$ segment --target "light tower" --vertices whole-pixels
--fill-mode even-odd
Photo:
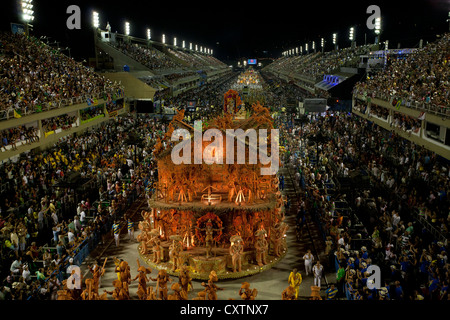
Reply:
[[[337,35],[337,33],[333,33],[333,41],[334,49],[337,50],[338,50]]]
[[[449,23],[449,32],[450,30],[450,10],[448,13],[448,19],[445,21]]]
[[[381,23],[381,17],[379,17],[375,19],[375,32],[376,36],[375,40],[375,44],[380,44],[381,42],[381,34],[382,30]]]
[[[92,15],[92,19],[93,27],[96,29],[98,29],[100,26],[99,13],[95,11],[94,11]]]
[[[21,0],[21,10],[22,14],[21,19],[24,23],[25,27],[25,33],[28,37],[30,28],[34,27],[31,24],[34,20],[33,0]]]
[[[351,47],[354,48],[356,43],[355,42],[355,28],[353,27],[351,27],[349,33],[349,39],[351,42]]]

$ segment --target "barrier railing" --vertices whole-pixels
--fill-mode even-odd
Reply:
[[[394,99],[400,100],[400,106],[436,114],[436,115],[448,117],[450,116],[450,107],[443,105],[437,105],[431,102],[421,101],[415,101],[410,98],[411,97],[403,96],[404,97],[388,95],[390,94],[376,92],[371,94],[367,93],[365,90],[361,90],[355,89],[354,95],[361,97],[371,98],[375,98],[386,102],[392,105]]]
[[[32,114],[45,112],[56,109],[67,107],[73,105],[79,104],[86,103],[88,99],[98,99],[103,97],[108,94],[113,94],[119,93],[116,98],[122,98],[124,95],[123,88],[114,89],[102,91],[98,91],[80,96],[76,97],[62,99],[43,103],[39,104],[40,107],[39,112],[36,105],[23,107],[19,109],[10,108],[6,110],[0,110],[0,121],[4,121],[15,118],[15,111],[20,113],[21,118]]]

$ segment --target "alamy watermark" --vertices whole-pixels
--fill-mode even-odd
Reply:
[[[226,129],[225,133],[226,137],[223,137],[223,132],[217,129],[210,129],[202,133],[202,121],[194,121],[194,127],[193,140],[190,132],[185,129],[177,129],[172,133],[171,142],[181,141],[172,148],[171,159],[175,165],[186,164],[206,164],[210,165],[215,164],[258,164],[258,156],[261,164],[266,167],[261,167],[261,175],[276,175],[279,169],[279,129],[271,129],[269,134],[267,129],[259,129],[258,132],[254,129],[249,129],[245,131],[242,129]],[[203,150],[203,142],[212,142],[206,146]],[[270,138],[270,155],[268,151],[268,142]],[[248,149],[248,162],[246,158],[246,149]],[[192,141],[194,145],[192,156]],[[224,141],[225,143],[225,153],[224,150]]]
[[[373,30],[376,28],[376,21],[381,18],[381,10],[379,6],[375,5],[371,5],[367,8],[366,13],[368,14],[372,14],[370,15],[366,22],[366,25],[368,29]]]
[[[73,30],[75,29],[80,30],[81,28],[81,10],[79,6],[75,5],[71,5],[67,7],[66,12],[66,13],[70,15],[66,22],[66,25],[69,30]]]
[[[370,290],[376,289],[379,290],[381,289],[381,268],[376,265],[369,265],[367,268],[367,272],[372,274],[371,275],[367,277],[367,288]]]

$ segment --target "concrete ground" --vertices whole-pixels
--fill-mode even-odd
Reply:
[[[324,244],[316,226],[309,220],[308,224],[309,233],[305,231],[301,239],[297,240],[295,225],[295,215],[296,209],[293,205],[290,211],[286,213],[285,221],[290,227],[287,233],[287,244],[288,250],[286,255],[281,261],[268,271],[244,278],[233,280],[225,280],[215,283],[225,290],[216,292],[219,300],[240,299],[238,293],[243,281],[250,283],[251,289],[256,288],[258,292],[257,300],[281,300],[281,293],[288,285],[288,277],[293,268],[297,268],[302,275],[303,281],[300,287],[299,300],[306,300],[310,296],[313,283],[313,276],[305,273],[303,257],[307,249],[313,249],[312,240],[322,263],[325,267],[325,276],[322,280],[321,291],[322,297],[327,287],[325,284],[335,282],[335,271],[328,268],[326,259],[323,255]],[[91,254],[81,266],[84,278],[90,278],[91,275],[87,266],[93,263],[97,257],[103,265],[104,258],[108,258],[106,265],[106,271],[101,281],[99,292],[103,294],[103,290],[113,291],[112,281],[118,278],[114,271],[115,266],[112,256],[127,261],[130,266],[132,279],[136,276],[138,267],[137,260],[139,259],[141,265],[146,265],[140,257],[137,249],[139,244],[136,240],[130,241],[125,231],[120,238],[120,246],[116,247],[113,239],[109,237],[105,244],[100,244]],[[293,199],[296,193],[287,168],[283,168],[281,171],[285,177],[285,186],[283,193]],[[193,290],[189,294],[189,299],[195,298],[198,292],[202,291],[201,281],[193,280]],[[130,298],[134,300],[138,299],[136,293],[139,283],[135,281],[129,285]],[[134,216],[136,226],[141,217],[139,213]],[[150,276],[155,278],[158,270],[153,270]],[[148,285],[156,287],[156,282],[150,281]],[[175,277],[171,276],[172,283],[179,280]],[[134,235],[135,239],[139,233],[139,229]],[[169,286],[169,294],[173,293]],[[108,299],[114,299],[110,295]]]

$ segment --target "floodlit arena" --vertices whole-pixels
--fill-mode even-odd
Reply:
[[[39,0],[13,0],[0,4],[4,6],[0,42],[0,303],[63,300],[69,304],[87,300],[152,300],[153,311],[162,300],[217,300],[217,304],[185,303],[165,312],[172,316],[198,315],[209,316],[243,314],[275,317],[284,307],[274,311],[275,301],[296,300],[282,304],[302,309],[302,303],[316,299],[315,309],[334,301],[333,308],[352,306],[357,300],[394,306],[401,301],[420,306],[420,300],[434,302],[448,300],[449,269],[448,260],[450,185],[450,8],[447,2],[421,0],[400,19],[395,6],[360,3],[354,6],[316,4],[296,18],[286,9],[261,7],[251,14],[230,7],[202,16],[192,8],[172,16],[166,4],[143,4],[135,0],[117,8],[105,1],[59,2],[55,5]],[[286,25],[275,19],[275,15],[286,18]],[[323,13],[320,25],[313,17]]]

